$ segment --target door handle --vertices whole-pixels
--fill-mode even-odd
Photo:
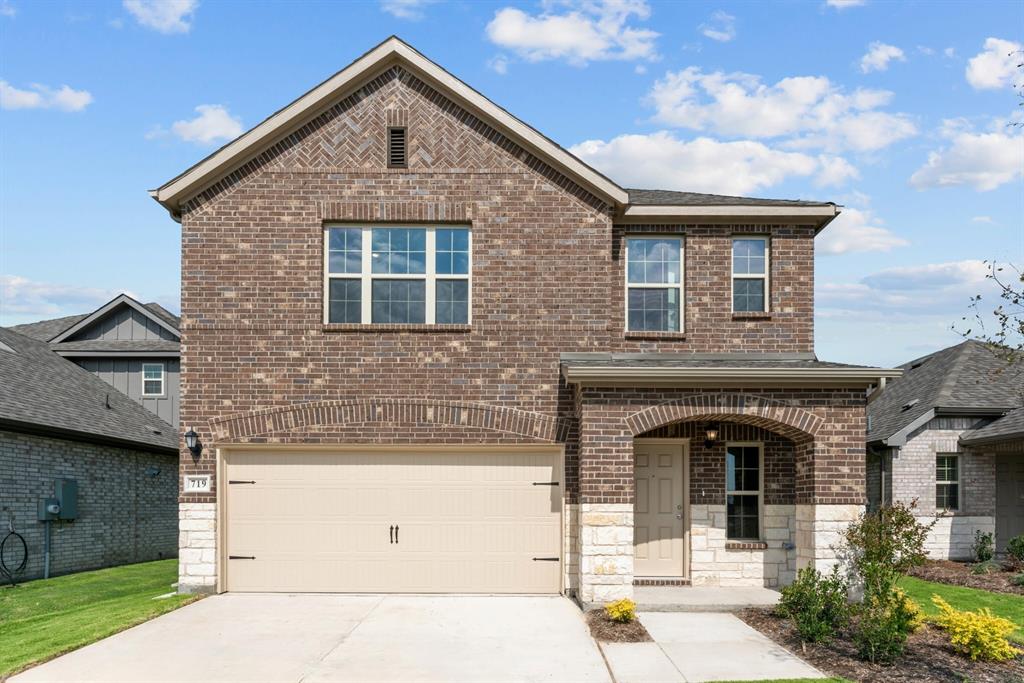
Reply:
[[[395,524],[394,531],[395,543],[398,544],[399,540],[399,526]]]
[[[394,525],[389,526],[389,543],[393,544],[394,542]]]

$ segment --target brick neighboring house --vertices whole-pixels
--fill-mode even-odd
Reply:
[[[621,188],[396,38],[391,38],[251,130],[151,193],[182,225],[182,423],[199,433],[200,448],[181,451],[181,590],[262,590],[570,593],[586,604],[629,595],[641,583],[778,586],[791,580],[797,567],[830,564],[835,534],[863,509],[866,389],[899,372],[821,362],[813,354],[813,237],[839,213],[833,203],[757,199]]]
[[[178,541],[177,520],[177,430],[84,369],[55,353],[49,344],[6,328],[0,328],[0,540],[7,534],[8,520],[13,516],[17,531],[25,537],[29,561],[19,580],[43,576],[45,525],[37,519],[39,500],[54,497],[56,479],[71,479],[77,482],[77,513],[72,520],[51,521],[51,575],[176,556]]]
[[[870,402],[866,477],[870,508],[896,500],[917,501],[922,522],[937,521],[927,542],[930,556],[945,559],[972,558],[976,531],[994,532],[997,550],[1004,550],[1008,540],[1024,532],[1024,379],[1019,361],[1009,364],[1006,350],[996,350],[978,341],[967,341],[902,365],[904,374]]]

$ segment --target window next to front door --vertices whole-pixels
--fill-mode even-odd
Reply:
[[[325,229],[325,323],[382,324],[469,324],[471,319],[471,232],[465,227],[329,226]]]
[[[760,541],[761,527],[762,453],[762,444],[743,444],[729,443],[726,448],[726,470],[727,538],[731,540]]]
[[[626,286],[627,332],[681,332],[681,323],[683,263],[682,259],[683,241],[681,237],[663,236],[627,236],[626,241]]]

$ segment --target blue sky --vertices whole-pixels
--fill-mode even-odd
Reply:
[[[816,345],[820,358],[891,365],[958,341],[950,326],[966,313],[969,295],[990,292],[982,260],[1024,263],[1024,134],[1007,124],[1020,110],[1012,85],[1022,77],[1009,53],[1024,43],[1024,3],[871,1],[658,3],[640,0],[519,2],[220,2],[195,0],[80,2],[0,0],[0,325],[88,311],[122,290],[178,309],[179,228],[146,193],[326,78],[392,33],[399,36],[501,105],[626,186],[835,201],[847,208],[818,240]]]

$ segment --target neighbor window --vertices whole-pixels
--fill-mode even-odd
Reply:
[[[954,454],[941,454],[936,456],[936,507],[938,511],[959,509],[959,457]]]
[[[728,444],[726,450],[727,538],[741,540],[759,540],[760,536],[762,446],[758,444]]]
[[[469,228],[371,227],[326,227],[325,271],[325,322],[332,323],[468,324],[470,320],[470,238]]]
[[[626,237],[626,265],[627,331],[677,332],[681,330],[682,270],[683,239],[679,237],[647,236]]]
[[[142,366],[143,383],[142,390],[142,396],[160,396],[164,395],[164,365],[161,363],[145,363]]]
[[[741,236],[732,238],[732,274],[733,312],[763,312],[767,310],[769,259],[769,241],[768,237]]]

